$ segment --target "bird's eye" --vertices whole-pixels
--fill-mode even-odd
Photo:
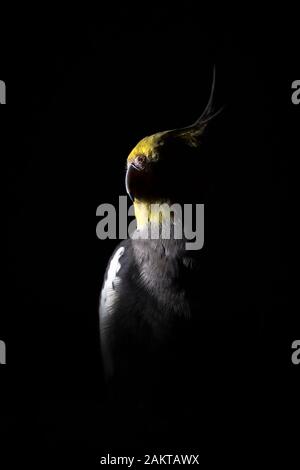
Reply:
[[[135,167],[139,170],[143,170],[145,168],[146,164],[146,157],[143,155],[139,155],[134,159],[133,166]]]

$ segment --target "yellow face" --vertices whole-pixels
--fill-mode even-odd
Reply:
[[[150,203],[172,201],[177,202],[182,199],[184,195],[180,193],[181,182],[191,180],[192,177],[191,170],[194,166],[195,153],[195,136],[199,137],[202,134],[204,127],[196,128],[192,126],[187,128],[163,131],[146,137],[139,141],[130,153],[127,159],[126,189],[131,198],[135,202],[145,202]]]
[[[127,160],[128,164],[132,163],[137,157],[142,155],[146,158],[148,162],[155,161],[158,159],[159,153],[160,148],[164,145],[164,137],[167,132],[162,132],[143,138],[133,149],[129,155]]]
[[[157,222],[159,215],[149,209],[157,203],[161,204],[165,203],[169,204],[182,201],[183,195],[181,191],[181,181],[187,181],[192,178],[189,174],[190,163],[196,155],[191,154],[192,150],[190,146],[186,145],[186,140],[179,138],[169,131],[165,131],[143,138],[133,149],[129,155],[127,161],[126,187],[127,191],[134,203],[136,217],[139,229],[150,221]]]

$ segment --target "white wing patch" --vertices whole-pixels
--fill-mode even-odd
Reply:
[[[106,279],[101,293],[100,314],[103,320],[108,314],[109,316],[111,306],[113,305],[116,299],[117,294],[116,287],[120,283],[120,279],[117,275],[121,267],[120,259],[124,253],[125,249],[124,247],[120,247],[116,252],[113,258],[111,259],[107,273]]]

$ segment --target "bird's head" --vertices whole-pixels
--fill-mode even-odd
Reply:
[[[201,185],[203,175],[195,175],[195,150],[201,143],[204,132],[208,124],[220,111],[214,113],[212,108],[215,83],[215,70],[214,70],[212,86],[208,104],[200,117],[192,125],[182,128],[164,131],[143,138],[133,149],[127,158],[126,189],[134,204],[138,227],[149,221],[149,208],[151,204],[168,204],[188,202],[187,187],[191,191],[193,185]]]

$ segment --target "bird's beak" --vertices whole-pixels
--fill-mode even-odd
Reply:
[[[133,203],[134,201],[133,188],[138,177],[139,169],[132,163],[128,165],[126,175],[125,181],[127,194],[129,195],[129,196]]]
[[[153,174],[150,168],[140,167],[136,166],[134,162],[133,162],[128,165],[126,175],[126,180],[125,182],[126,186],[126,190],[133,203],[137,199],[148,199],[152,193],[153,189]]]
[[[133,162],[128,165],[126,175],[126,190],[133,203],[136,196],[140,196],[146,191],[148,180],[147,175],[148,177],[148,172],[143,169],[145,168],[139,168]]]

